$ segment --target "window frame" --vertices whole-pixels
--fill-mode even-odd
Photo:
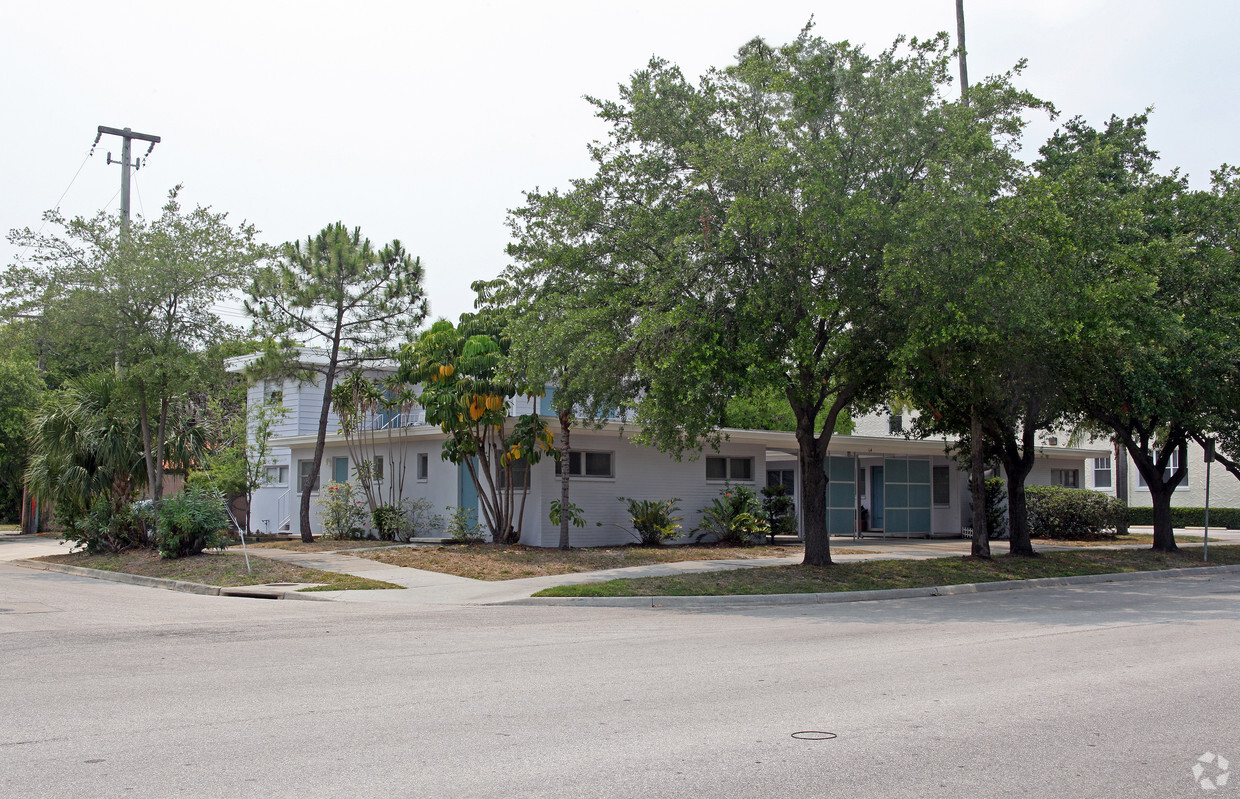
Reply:
[[[1178,469],[1181,449],[1177,448],[1171,453],[1171,457],[1167,466],[1164,472],[1164,479]],[[1174,491],[1183,491],[1189,489],[1191,472],[1186,468],[1184,477],[1179,484],[1175,487]],[[1133,468],[1137,475],[1137,490],[1142,491],[1150,491],[1149,487],[1140,471],[1140,470]]]
[[[313,467],[313,458],[297,460],[298,475],[296,488],[299,495],[306,492],[306,482],[308,473]],[[314,494],[320,492],[322,481],[322,469],[320,468],[316,476],[316,480],[314,485],[308,489],[309,493]]]
[[[1080,469],[1074,468],[1051,468],[1051,486],[1073,489],[1077,489],[1081,488],[1080,481]],[[1067,475],[1072,475],[1072,482],[1070,485],[1066,479]]]
[[[755,483],[756,459],[752,456],[720,456],[707,456],[705,459],[706,483]],[[724,477],[710,476],[712,462],[716,465],[722,460],[724,468]],[[738,463],[746,463],[748,476],[738,477],[734,468]]]
[[[420,482],[426,482],[429,478],[429,453],[417,453],[417,472],[416,480]]]
[[[597,480],[615,479],[616,474],[615,451],[587,450],[574,450],[569,451],[569,474],[570,478]],[[599,456],[606,456],[608,460],[609,474],[587,474],[587,465],[589,461],[588,455]],[[556,458],[554,468],[556,477],[562,477],[561,460]]]
[[[1091,466],[1093,481],[1093,485],[1095,489],[1112,489],[1114,486],[1114,473],[1112,456],[1108,455],[1103,457],[1093,457]],[[1106,473],[1106,481],[1105,485],[1099,483],[1098,476],[1103,473]],[[1106,461],[1106,466],[1100,465],[1100,461]]]
[[[290,472],[290,468],[288,464],[269,464],[265,466],[264,479],[264,485],[283,487],[288,485]],[[274,479],[270,476],[274,469],[277,476]],[[283,479],[279,476],[283,474]]]

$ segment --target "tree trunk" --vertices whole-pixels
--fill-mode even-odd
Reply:
[[[1001,456],[1007,480],[1007,494],[1009,537],[1009,551],[1012,556],[1034,556],[1028,520],[1025,484],[1034,462],[1034,453],[1031,446],[1019,453],[1014,442],[1010,442],[1001,448]]]
[[[321,472],[321,463],[325,446],[325,440],[331,402],[331,393],[336,375],[338,364],[340,341],[340,326],[338,322],[336,330],[336,336],[332,343],[331,352],[324,378],[324,392],[317,429],[315,448],[310,471],[301,487],[302,491],[299,506],[299,521],[301,540],[307,543],[314,542],[310,518],[311,486],[315,485]]]
[[[1152,480],[1147,478],[1152,504],[1154,528],[1152,550],[1162,552],[1177,552],[1178,548],[1174,537],[1171,513],[1171,501],[1174,490],[1174,486],[1169,486],[1160,479]]]
[[[829,536],[827,526],[826,493],[828,480],[825,465],[826,446],[814,433],[814,420],[798,409],[797,429],[798,455],[801,477],[801,495],[803,532],[805,551],[803,563],[807,565],[826,566],[832,564]]]
[[[971,446],[970,461],[972,513],[972,523],[973,533],[971,547],[971,557],[990,558],[991,554],[986,519],[984,445],[982,422],[978,414],[974,408],[971,412]]]
[[[560,449],[561,480],[560,513],[560,527],[559,550],[570,550],[570,520],[569,516],[570,494],[570,473],[569,464],[571,448],[570,443],[570,432],[571,418],[568,411],[561,411],[558,415],[561,427],[562,437],[562,445]]]

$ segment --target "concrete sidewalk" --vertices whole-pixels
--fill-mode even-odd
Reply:
[[[676,562],[502,581],[486,581],[392,565],[368,558],[333,552],[303,552],[265,548],[250,551],[250,556],[291,563],[299,566],[384,581],[402,586],[407,590],[378,590],[315,592],[314,598],[341,601],[423,606],[484,605],[531,601],[532,594],[554,586],[598,582],[615,579],[663,576],[742,569],[801,563],[801,554],[789,557]],[[832,538],[833,560],[844,562],[886,559],[923,559],[966,555],[970,550],[970,541],[963,539],[872,539]],[[0,561],[11,561],[67,552],[69,547],[53,538],[0,535]],[[1211,541],[1240,542],[1240,531],[1211,531]],[[991,548],[997,555],[1007,551],[1006,541],[994,541]],[[1200,529],[1176,530],[1177,535],[1201,535]],[[727,597],[706,597],[703,604],[718,604]],[[1039,547],[1039,551],[1070,550],[1077,547]],[[611,604],[633,604],[623,598],[606,601]],[[649,603],[650,597],[632,598],[634,603]],[[768,595],[767,602],[778,605],[780,598]],[[1134,528],[1133,532],[1150,532],[1148,528]],[[847,550],[865,550],[848,555]]]

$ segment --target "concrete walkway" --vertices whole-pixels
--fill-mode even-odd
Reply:
[[[499,604],[529,600],[532,594],[553,586],[607,581],[612,579],[678,575],[688,573],[722,571],[801,563],[801,554],[789,557],[676,562],[502,581],[485,581],[387,564],[368,558],[333,552],[306,552],[266,548],[249,550],[251,556],[287,562],[300,566],[383,581],[403,586],[406,590],[378,590],[315,592],[313,598],[343,601],[428,606],[476,605]],[[921,559],[967,555],[971,544],[965,539],[872,539],[832,538],[833,560],[844,562],[886,559]],[[54,538],[0,535],[0,561],[11,561],[67,552],[69,547]],[[1240,531],[1211,531],[1211,541],[1240,543]],[[994,541],[991,546],[996,555],[1007,551],[1006,541]],[[1201,529],[1176,530],[1177,535],[1201,535]],[[1078,547],[1040,547],[1039,551],[1070,550]],[[1150,532],[1149,528],[1133,528],[1133,532]],[[846,550],[864,550],[849,555]]]

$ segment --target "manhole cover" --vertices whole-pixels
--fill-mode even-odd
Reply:
[[[802,740],[829,740],[834,739],[838,736],[832,732],[806,730],[808,731],[798,731],[791,734],[791,737]]]

